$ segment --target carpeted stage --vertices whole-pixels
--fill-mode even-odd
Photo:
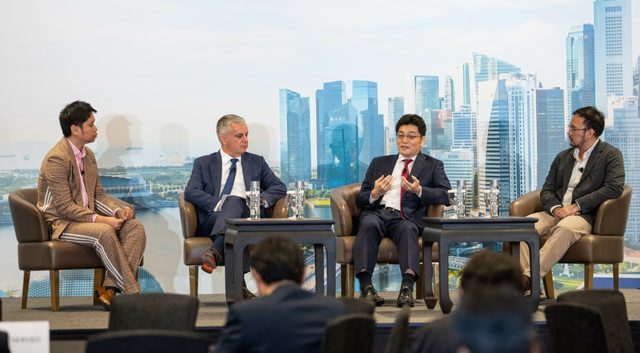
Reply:
[[[2,320],[7,321],[45,320],[50,322],[51,336],[51,353],[79,353],[84,351],[85,342],[88,336],[106,331],[108,324],[108,314],[99,307],[91,306],[91,297],[61,297],[60,312],[50,312],[50,298],[29,298],[27,310],[20,310],[20,298],[2,298]],[[197,322],[197,331],[207,334],[213,344],[218,341],[221,329],[225,322],[227,307],[222,294],[216,295],[201,295],[199,312]],[[397,311],[395,304],[397,292],[384,292],[380,294],[388,301],[384,306],[376,308],[375,316],[377,327],[374,348],[374,352],[384,352],[386,342]],[[621,289],[626,298],[629,323],[634,341],[636,352],[640,353],[640,289]],[[443,316],[438,306],[433,310],[428,310],[422,301],[418,301],[411,311],[410,326],[414,329]],[[554,301],[550,300],[543,300],[534,317],[545,352],[552,352],[549,346],[549,333],[543,311],[544,307]],[[451,295],[454,303],[458,300],[456,291],[452,291]],[[457,310],[454,304],[453,311]],[[556,291],[557,296],[561,291]]]

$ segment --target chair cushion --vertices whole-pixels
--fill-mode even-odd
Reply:
[[[22,243],[18,244],[18,260],[20,269],[29,271],[46,270],[80,269],[89,268],[102,268],[103,264],[97,255],[94,248],[73,243],[57,241],[52,241],[28,243]]]
[[[352,249],[355,242],[356,236],[342,236],[337,238],[337,255],[336,253],[337,262],[341,264],[348,263],[353,263],[353,258]],[[376,262],[379,263],[384,263],[399,264],[399,258],[397,248],[391,239],[385,237],[381,241]],[[432,249],[432,262],[439,262],[438,245],[436,242]],[[422,238],[419,236],[419,248],[422,249]],[[421,251],[420,256],[422,262],[422,253]]]
[[[183,258],[185,265],[202,265],[201,257],[213,244],[209,237],[203,236],[184,238]]]

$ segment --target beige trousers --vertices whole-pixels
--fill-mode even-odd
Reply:
[[[528,217],[537,218],[538,222],[534,225],[537,231],[543,244],[540,249],[540,276],[544,277],[549,270],[562,258],[567,251],[582,235],[591,233],[592,225],[583,218],[575,215],[566,217],[559,221],[547,212],[543,211],[526,216]],[[522,241],[520,249],[520,261],[523,274],[530,277],[530,262],[529,247]]]

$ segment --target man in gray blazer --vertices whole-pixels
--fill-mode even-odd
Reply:
[[[594,107],[583,107],[574,112],[567,132],[571,148],[560,152],[553,162],[540,195],[545,210],[528,216],[538,218],[536,229],[542,238],[547,240],[540,249],[540,276],[543,277],[552,267],[582,235],[590,233],[595,215],[600,204],[606,200],[619,197],[623,190],[625,175],[623,157],[619,149],[599,139],[604,129],[605,120],[603,114]],[[522,286],[525,291],[531,288],[529,248],[525,245],[521,247],[520,259],[523,271]]]

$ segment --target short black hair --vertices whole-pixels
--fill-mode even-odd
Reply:
[[[465,292],[475,287],[482,287],[502,285],[506,285],[511,287],[516,291],[521,291],[520,284],[522,273],[519,264],[511,257],[503,253],[498,253],[491,251],[483,250],[472,255],[470,259],[464,267],[462,271],[461,281],[460,285]]]
[[[75,125],[80,127],[84,122],[88,120],[92,113],[98,112],[88,103],[84,102],[78,100],[67,105],[60,113],[59,119],[61,128],[64,136],[67,137],[71,136],[71,126]]]
[[[604,129],[605,123],[605,117],[603,113],[596,108],[592,106],[588,106],[577,109],[572,114],[584,118],[586,127],[594,130],[597,137],[601,135]]]
[[[284,280],[291,280],[301,284],[303,278],[304,270],[304,264],[303,253],[299,245],[287,238],[277,237],[269,237],[255,246],[251,253],[251,265],[260,275],[263,281],[268,284]]]
[[[513,292],[511,286],[499,286],[495,287],[477,287],[463,296],[460,308],[454,315],[454,329],[460,343],[465,346],[473,353],[528,353],[535,342],[536,338],[530,310],[525,303],[524,296]]]
[[[404,125],[413,125],[417,127],[421,136],[425,136],[427,128],[425,123],[422,117],[416,114],[406,114],[401,116],[396,124],[395,129],[397,135],[400,127]]]

